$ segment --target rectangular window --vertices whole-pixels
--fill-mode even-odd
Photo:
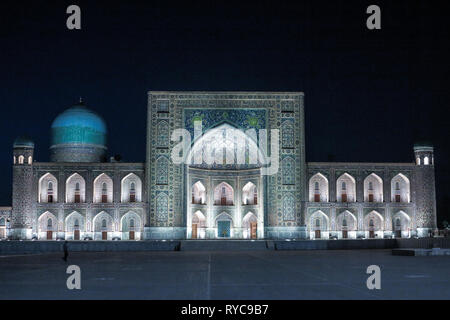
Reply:
[[[399,195],[395,195],[395,202],[399,202],[397,203],[401,202],[401,196]]]
[[[53,195],[48,195],[48,203],[52,203],[53,201]]]
[[[347,202],[347,194],[343,193],[345,194],[342,194],[341,199],[342,202]]]
[[[80,199],[80,195],[78,194],[76,194],[74,200],[75,203],[80,203],[81,202]]]
[[[135,194],[130,194],[130,197],[129,202],[136,202],[136,199]]]
[[[107,200],[107,195],[102,195],[102,201],[100,202],[105,203],[109,202],[107,201],[108,199]]]
[[[373,194],[369,194],[368,197],[368,202],[374,202],[374,198]]]
[[[315,194],[314,197],[314,202],[320,202],[320,194]]]

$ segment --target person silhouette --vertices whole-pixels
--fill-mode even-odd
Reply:
[[[67,262],[68,252],[68,242],[66,239],[63,245],[64,255],[64,257],[62,259]]]

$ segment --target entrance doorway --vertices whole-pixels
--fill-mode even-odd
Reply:
[[[129,231],[129,240],[135,240],[135,232],[133,231]]]
[[[321,230],[315,230],[315,237],[316,239],[320,239],[321,237]]]
[[[370,230],[369,233],[369,238],[375,238],[375,234],[374,230]]]
[[[251,239],[256,239],[257,237],[257,224],[256,222],[252,222],[250,223]]]
[[[395,233],[395,237],[397,238],[401,238],[402,237],[401,230],[396,230]]]
[[[104,231],[102,233],[102,240],[107,240],[107,233],[108,232]]]
[[[80,240],[80,230],[76,229],[78,230],[74,230],[74,240]]]
[[[193,225],[192,223],[192,239],[197,239],[198,237],[198,224],[194,223]]]
[[[53,238],[53,232],[51,231],[47,231],[47,238],[45,239],[50,240],[54,239]]]
[[[343,230],[342,233],[342,237],[343,239],[347,239],[348,237],[348,231],[347,230]]]
[[[231,222],[229,221],[219,221],[217,222],[218,228],[218,237],[225,238],[229,238],[230,236]]]

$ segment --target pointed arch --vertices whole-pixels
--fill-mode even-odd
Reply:
[[[343,173],[337,180],[336,182],[336,186],[337,194],[336,194],[338,202],[355,202],[356,200],[356,181],[354,177],[347,173]]]
[[[203,228],[206,227],[206,218],[202,211],[201,210],[196,210],[192,216],[192,224],[197,224],[199,228]]]
[[[193,184],[191,189],[192,197],[192,204],[205,204],[206,202],[206,189],[202,182],[199,180]]]
[[[257,217],[253,212],[249,211],[244,217],[242,221],[243,231],[243,237],[247,239],[254,239],[258,238],[258,221]]]
[[[86,186],[85,179],[78,173],[74,173],[66,179],[66,203],[83,203],[85,202],[85,198]]]
[[[120,231],[122,232],[126,232],[135,231],[140,232],[142,227],[142,221],[141,217],[135,212],[133,211],[129,211],[121,217],[120,222]]]
[[[39,239],[46,239],[48,240],[55,239],[58,229],[58,220],[56,216],[51,212],[50,211],[46,211],[39,216],[38,221],[38,235]],[[50,238],[46,235],[50,232],[51,236]]]
[[[411,227],[411,219],[408,214],[401,210],[397,212],[392,216],[392,222],[393,230],[398,231],[409,231]]]
[[[365,230],[372,231],[383,231],[384,229],[384,219],[382,215],[378,212],[374,210],[372,210],[372,211],[366,214],[364,218],[364,224]]]
[[[101,173],[95,178],[94,183],[94,203],[112,203],[113,201],[113,180],[105,173]]]
[[[245,205],[254,205],[258,204],[258,191],[256,185],[252,182],[250,181],[246,183],[242,189],[242,203]]]
[[[233,237],[233,230],[234,222],[231,216],[226,212],[223,212],[217,216],[215,220],[216,234],[217,237],[224,238],[228,238]]]
[[[112,232],[113,230],[113,220],[112,216],[108,213],[104,211],[101,211],[94,217],[93,222],[93,226],[94,232]]]
[[[367,202],[383,202],[383,181],[377,174],[373,173],[369,174],[364,180],[364,201]]]
[[[410,201],[410,182],[406,175],[405,175],[401,173],[398,174],[392,178],[391,183],[391,201],[394,202],[409,203]]]
[[[40,177],[38,185],[39,185],[39,202],[42,203],[48,203],[57,202],[58,200],[58,182],[55,176],[49,172]]]
[[[234,191],[233,187],[229,184],[224,181],[220,183],[214,188],[214,205],[223,205],[230,206],[234,205]]]
[[[309,201],[312,202],[328,202],[329,200],[329,185],[328,180],[322,173],[318,172],[311,177],[309,181]]]
[[[355,215],[351,212],[348,210],[346,210],[342,212],[336,217],[337,226],[337,230],[340,231],[346,230],[351,231],[356,231],[357,229],[357,219]]]
[[[309,230],[312,231],[318,230],[323,231],[328,231],[330,226],[329,219],[327,215],[322,211],[321,210],[317,210],[310,215],[309,222]]]
[[[74,211],[68,215],[65,220],[65,231],[68,232],[74,232],[74,230],[79,230],[82,232],[86,231],[85,230],[85,219],[83,215],[76,211]],[[78,221],[78,226],[77,224]]]
[[[125,203],[130,202],[142,202],[142,182],[139,176],[134,173],[128,173],[121,181],[121,202]]]
[[[215,223],[217,227],[217,222],[220,221],[231,221],[232,226],[233,224],[233,220],[230,214],[226,212],[224,212],[220,213],[217,217],[216,216]]]
[[[257,217],[253,212],[249,211],[250,212],[247,212],[243,219],[243,223],[242,224],[244,228],[250,228],[250,223],[254,222],[255,224],[257,221]]]

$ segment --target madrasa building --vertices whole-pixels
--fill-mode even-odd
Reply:
[[[107,157],[107,126],[101,116],[81,103],[69,108],[56,117],[51,126],[50,162],[40,162],[34,158],[35,146],[31,138],[18,137],[13,144],[12,165],[13,174],[12,207],[0,207],[0,236],[8,239],[71,240],[221,239],[299,239],[423,237],[436,230],[436,204],[433,147],[428,144],[414,145],[409,163],[357,163],[305,162],[305,142],[304,94],[299,92],[148,92],[146,157],[144,163],[130,163]]]

